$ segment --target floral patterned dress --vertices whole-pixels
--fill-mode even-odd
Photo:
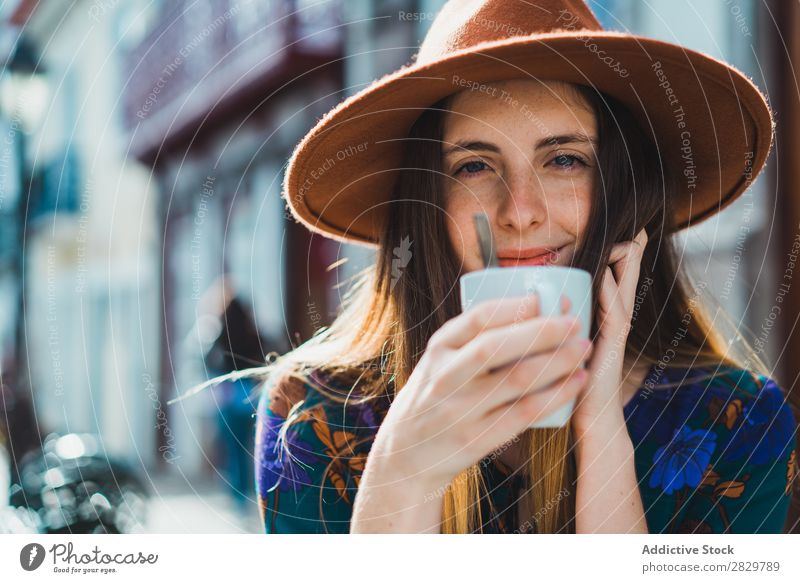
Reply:
[[[796,420],[779,386],[770,378],[737,368],[659,369],[653,366],[643,385],[624,408],[627,428],[635,449],[635,468],[650,533],[782,533],[796,474]],[[266,533],[348,533],[354,499],[371,443],[390,402],[387,394],[361,404],[335,403],[314,389],[314,383],[288,381],[264,386],[258,403],[256,431],[256,486],[262,522]],[[488,455],[479,464],[489,492],[481,501],[481,515],[487,518],[477,533],[518,533],[516,502],[526,490],[525,479]],[[314,378],[328,388],[337,385],[331,377]],[[289,414],[294,420],[285,432],[281,430]],[[349,387],[339,384],[343,397]]]

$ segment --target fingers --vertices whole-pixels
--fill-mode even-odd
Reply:
[[[610,267],[609,272],[613,280],[613,286],[608,283],[609,288],[614,290],[612,295],[626,314],[632,312],[633,300],[638,282],[643,254],[648,239],[646,231],[642,229],[633,240],[615,245],[610,255],[609,261]],[[608,274],[604,274],[604,286],[608,285],[606,281]],[[607,302],[607,306],[613,305]]]
[[[635,238],[634,240],[643,250],[646,245],[649,238],[646,229],[642,228]]]
[[[562,294],[559,299],[560,305],[560,310],[562,314],[568,314],[572,304],[568,296]]]
[[[526,296],[486,300],[473,307],[469,310],[449,320],[434,333],[430,340],[430,344],[435,344],[453,349],[460,349],[481,333],[489,329],[507,326],[524,321],[539,315],[540,307],[540,300],[537,292]]]
[[[571,375],[581,376],[584,364],[591,354],[592,345],[586,340],[576,338],[553,351],[520,360],[512,365],[506,366],[487,376],[476,384],[476,397],[484,406],[493,408],[510,401],[515,401],[527,394],[547,391],[555,383]]]
[[[494,370],[534,354],[544,352],[548,354],[580,331],[581,322],[570,316],[556,316],[523,321],[517,325],[495,328],[485,331],[462,348],[441,372],[440,376],[447,385],[456,389],[471,382],[483,383],[487,380],[483,377]]]
[[[499,423],[506,427],[510,435],[517,435],[526,429],[534,422],[545,418],[553,413],[571,401],[576,400],[586,383],[588,376],[584,374],[583,376],[572,375],[563,379],[544,390],[525,395],[517,400],[506,403],[489,412],[481,422],[488,427],[492,427],[495,423]]]
[[[605,316],[607,317],[610,312],[614,311],[615,304],[620,300],[618,287],[610,267],[606,267],[604,271],[602,283],[600,287],[599,298],[600,305],[604,307]]]
[[[615,264],[632,254],[635,254],[641,256],[643,254],[648,238],[646,231],[642,229],[633,240],[615,244],[612,249],[609,259],[609,264]]]

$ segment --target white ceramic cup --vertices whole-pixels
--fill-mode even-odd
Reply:
[[[561,266],[519,266],[515,267],[492,267],[471,272],[466,274],[460,278],[460,289],[462,310],[467,311],[485,300],[516,297],[532,299],[534,294],[538,294],[540,298],[540,316],[561,316],[559,301],[561,295],[567,296],[570,301],[569,314],[577,316],[581,323],[581,328],[577,336],[588,338],[591,325],[591,273],[581,269]],[[574,409],[575,398],[548,416],[533,423],[528,427],[563,427],[568,421]]]

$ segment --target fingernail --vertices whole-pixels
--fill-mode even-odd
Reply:
[[[581,326],[580,320],[574,316],[570,316],[566,318],[566,323],[565,327],[570,335],[577,333],[580,330]]]

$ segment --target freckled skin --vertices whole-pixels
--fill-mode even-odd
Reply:
[[[568,265],[587,222],[596,164],[595,146],[590,143],[554,144],[535,150],[536,143],[547,136],[582,132],[596,139],[596,119],[589,106],[573,94],[560,82],[541,83],[534,80],[522,79],[493,84],[493,93],[464,90],[455,96],[444,122],[443,151],[461,140],[489,142],[499,147],[499,153],[479,150],[460,150],[443,158],[444,196],[448,234],[465,273],[483,267],[472,216],[481,211],[488,215],[498,249],[568,245],[554,264]]]
[[[493,84],[494,92],[462,91],[452,99],[451,112],[445,113],[442,151],[463,140],[489,142],[499,147],[499,153],[479,150],[461,150],[443,159],[444,199],[448,233],[464,273],[484,268],[473,222],[473,213],[487,213],[498,249],[559,246],[566,245],[554,265],[568,265],[587,226],[596,166],[596,144],[586,143],[552,144],[535,151],[536,143],[547,136],[580,133],[597,138],[597,123],[594,113],[584,101],[570,92],[563,83],[522,79]],[[625,378],[626,402],[642,383],[648,370],[647,362],[637,363]],[[517,441],[498,456],[508,465],[518,469],[522,463],[522,441]],[[581,162],[559,156],[577,156]]]

